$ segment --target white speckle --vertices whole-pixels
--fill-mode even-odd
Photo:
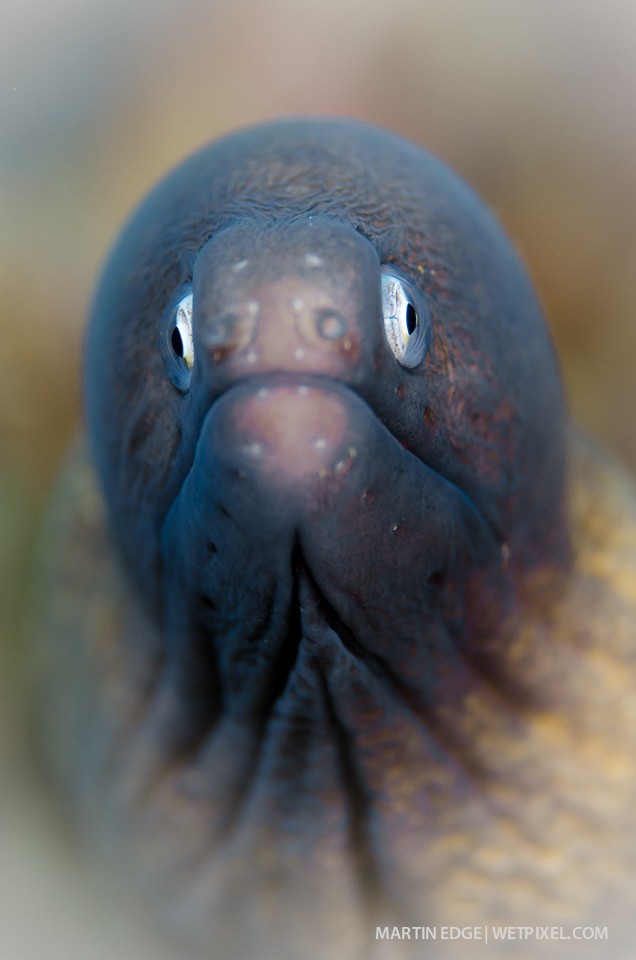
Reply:
[[[247,303],[246,307],[247,311],[251,316],[255,316],[259,310],[259,302],[252,300]]]
[[[270,393],[269,389],[265,387],[261,387],[257,392],[257,396],[262,399],[264,399],[268,397]]]
[[[300,312],[304,305],[302,298],[296,297],[291,301],[291,305],[292,309],[296,312]]]
[[[294,352],[294,359],[298,360],[302,360],[305,356],[305,349],[302,347],[297,347],[295,351]]]
[[[343,341],[343,347],[346,351],[350,351],[352,348],[352,341],[347,336]]]
[[[342,472],[345,468],[346,464],[343,460],[337,462],[335,466],[335,470],[337,473]]]
[[[308,387],[304,385],[300,385],[296,390],[296,394],[299,396],[306,396],[308,393]]]
[[[357,449],[354,447],[349,447],[348,449],[348,453],[351,459],[354,459],[357,455]]]
[[[246,355],[246,362],[249,364],[253,364],[257,361],[258,357],[256,351],[250,350]]]
[[[326,439],[322,437],[314,439],[313,445],[316,449],[320,450],[324,450],[327,446]]]
[[[239,272],[246,268],[249,262],[247,259],[243,259],[238,261],[233,265],[232,270],[234,272]]]
[[[245,452],[250,456],[256,458],[260,457],[263,452],[263,446],[261,443],[254,441],[244,447]]]
[[[400,525],[396,524],[392,526],[392,532],[395,533],[398,531]]]
[[[305,263],[309,266],[321,266],[323,262],[322,258],[318,255],[310,252],[305,255]]]

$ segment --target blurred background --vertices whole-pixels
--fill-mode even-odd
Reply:
[[[39,958],[44,937],[47,958],[143,958],[145,948],[134,927],[101,914],[79,858],[53,829],[55,819],[24,756],[28,698],[21,670],[23,647],[19,626],[28,602],[32,547],[46,493],[81,416],[79,373],[84,317],[99,266],[123,219],[152,183],[193,149],[236,126],[283,115],[323,113],[353,116],[381,124],[420,142],[456,168],[494,208],[526,261],[546,310],[561,358],[573,415],[635,470],[636,309],[636,4],[631,0],[319,0],[11,0],[1,0],[0,19],[0,603],[0,953],[4,960]]]

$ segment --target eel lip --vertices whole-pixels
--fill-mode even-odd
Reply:
[[[377,418],[377,415],[366,398],[357,388],[355,384],[320,373],[294,371],[274,369],[266,373],[259,373],[234,379],[215,393],[207,409],[211,410],[218,402],[237,391],[249,388],[255,392],[271,390],[280,387],[300,390],[314,388],[338,393],[345,391],[353,395],[364,403]]]
[[[447,484],[453,487],[470,503],[489,530],[492,538],[501,554],[502,565],[507,564],[510,552],[505,537],[496,521],[462,485],[449,478],[420,454],[406,448],[356,384],[321,373],[273,369],[265,373],[260,372],[234,379],[215,393],[200,414],[198,433],[204,419],[220,405],[231,405],[243,395],[244,403],[250,397],[254,402],[251,409],[258,409],[258,402],[275,407],[280,405],[271,400],[277,395],[282,399],[285,394],[291,399],[286,416],[277,421],[276,416],[271,415],[269,429],[274,429],[281,437],[288,463],[302,459],[296,444],[300,423],[296,418],[293,429],[286,437],[282,436],[290,418],[294,421],[294,404],[301,404],[312,396],[316,423],[328,425],[330,400],[348,398],[356,405],[362,404],[370,416],[388,432],[401,447],[405,455],[412,456],[434,472]],[[263,448],[258,436],[245,442],[245,451],[258,459]],[[355,449],[361,453],[360,445],[351,438],[352,443],[340,444],[341,450]],[[326,439],[317,431],[314,440]],[[321,448],[319,443],[312,453]],[[325,407],[320,409],[324,401]]]
[[[237,384],[223,393],[210,408],[209,436],[224,463],[238,467],[241,471],[268,477],[290,494],[296,489],[303,489],[305,481],[318,481],[330,475],[345,476],[357,456],[360,437],[368,433],[370,424],[378,422],[375,414],[359,396],[337,381],[316,377],[289,377],[285,375],[251,379]]]

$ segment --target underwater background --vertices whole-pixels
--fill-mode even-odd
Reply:
[[[81,421],[80,370],[83,329],[93,287],[104,256],[124,218],[153,182],[194,148],[239,126],[284,115],[323,114],[351,116],[383,125],[419,142],[454,167],[493,207],[525,260],[543,303],[560,356],[573,417],[636,470],[636,125],[632,108],[636,86],[636,6],[628,0],[396,0],[330,0],[309,4],[285,0],[47,0],[3,0],[0,15],[0,718],[0,954],[4,960],[69,960],[167,957],[120,903],[116,915],[100,908],[99,884],[64,833],[63,823],[31,757],[31,689],[27,680],[25,630],[37,530],[55,473]]]

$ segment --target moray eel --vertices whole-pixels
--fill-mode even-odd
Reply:
[[[41,704],[48,755],[81,834],[123,873],[186,948],[209,958],[454,957],[452,943],[441,943],[443,924],[487,930],[494,924],[532,925],[532,939],[454,944],[460,956],[562,956],[569,944],[537,938],[539,929],[607,928],[610,942],[575,944],[576,956],[618,956],[632,934],[636,804],[636,513],[632,482],[576,434],[567,417],[555,354],[533,289],[512,246],[487,208],[454,173],[414,144],[363,123],[317,119],[270,123],[229,136],[193,155],[154,189],[128,222],[106,266],[95,298],[86,348],[87,441],[75,455],[52,510],[40,622]],[[427,926],[437,933],[424,947],[416,930]]]

